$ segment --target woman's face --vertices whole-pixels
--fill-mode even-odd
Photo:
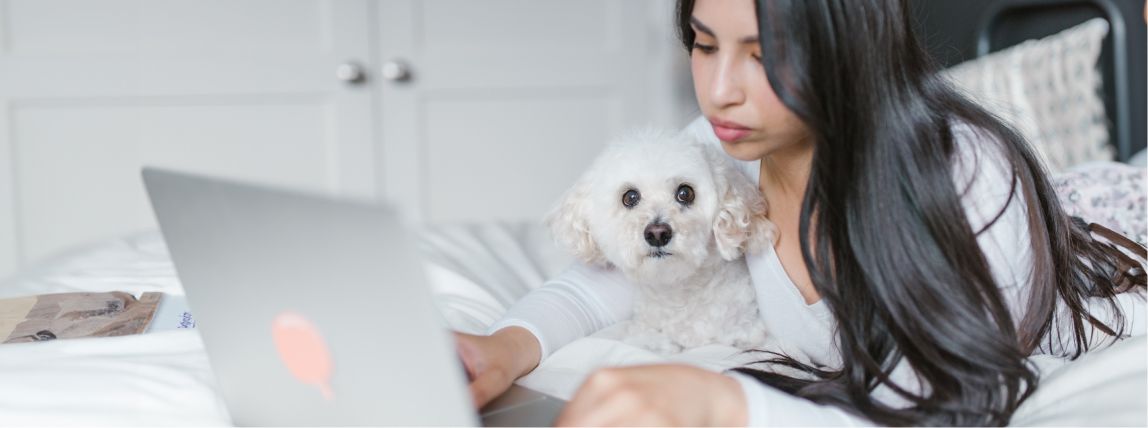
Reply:
[[[758,38],[758,26],[753,0],[697,0],[692,13],[691,25],[696,34],[695,43],[691,50],[691,66],[696,96],[702,112],[711,123],[725,151],[733,157],[742,160],[758,160],[774,151],[803,141],[808,133],[804,125],[777,97],[770,85],[761,62],[761,50]]]

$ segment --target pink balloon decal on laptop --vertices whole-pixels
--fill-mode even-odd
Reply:
[[[272,321],[272,334],[279,356],[294,377],[303,383],[315,385],[326,400],[334,400],[334,394],[330,385],[332,366],[329,350],[321,333],[313,323],[298,313],[286,311],[277,315]]]

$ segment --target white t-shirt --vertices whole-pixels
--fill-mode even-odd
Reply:
[[[1015,322],[1021,320],[1031,280],[1032,256],[1024,201],[1018,197],[1009,198],[1011,175],[1007,162],[976,132],[968,126],[958,126],[953,130],[960,154],[953,168],[953,178],[959,192],[966,188],[961,201],[970,224],[976,232],[994,218],[1008,202],[1008,208],[995,223],[976,238]],[[620,272],[576,264],[514,304],[501,320],[490,327],[489,333],[510,326],[524,327],[539,339],[543,359],[559,347],[631,317],[634,289]],[[840,368],[842,363],[834,332],[835,321],[823,300],[807,305],[772,248],[768,248],[759,254],[749,254],[745,257],[756,292],[760,313],[768,330],[787,355],[818,366]],[[805,425],[868,425],[872,423],[832,406],[819,405],[765,385],[748,376],[730,372],[739,381],[747,398],[748,420],[750,426]],[[1126,332],[1134,336],[1144,334],[1145,295],[1128,293],[1117,296],[1125,314]],[[1072,342],[1071,327],[1066,323],[1059,327],[1065,334],[1054,330],[1048,334],[1058,340],[1044,341],[1037,353],[1062,353]],[[911,392],[926,390],[905,360],[891,374],[892,381]],[[708,144],[721,145],[705,118],[698,118],[685,130]],[[873,392],[874,397],[889,405],[904,406],[909,402],[883,385]],[[756,183],[759,177],[759,161],[733,161]],[[1104,320],[1105,306],[1098,300],[1089,305],[1100,320]],[[1100,333],[1092,342],[1100,342],[1107,337]]]

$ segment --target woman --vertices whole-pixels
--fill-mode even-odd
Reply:
[[[795,377],[743,368],[724,375],[685,366],[665,365],[602,370],[589,377],[559,418],[559,425],[719,425],[780,424],[1003,425],[1038,385],[1038,375],[1025,359],[1036,352],[1074,357],[1144,328],[1130,318],[1144,315],[1143,273],[1130,275],[1128,258],[1064,214],[1037,159],[1017,134],[957,94],[938,78],[910,29],[907,4],[896,0],[684,0],[679,3],[679,31],[690,53],[697,99],[713,133],[730,157],[757,165],[757,180],[781,237],[773,250],[747,256],[763,317],[774,336],[797,351],[768,361],[805,372]],[[556,347],[628,317],[629,290],[616,273],[576,266],[518,302],[488,336],[458,335],[460,352],[473,378],[471,389],[478,405],[489,401]]]

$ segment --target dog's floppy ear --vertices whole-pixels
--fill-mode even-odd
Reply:
[[[579,182],[564,195],[556,207],[547,215],[545,220],[557,242],[568,250],[578,259],[590,265],[604,266],[608,263],[591,233],[588,222],[589,196],[589,186],[584,180]]]
[[[718,195],[718,212],[714,218],[713,231],[717,248],[723,259],[732,261],[746,253],[758,253],[767,245],[772,246],[776,241],[777,233],[776,226],[766,218],[767,205],[759,190],[752,182],[733,166],[723,153],[712,147],[702,147],[713,172]]]

